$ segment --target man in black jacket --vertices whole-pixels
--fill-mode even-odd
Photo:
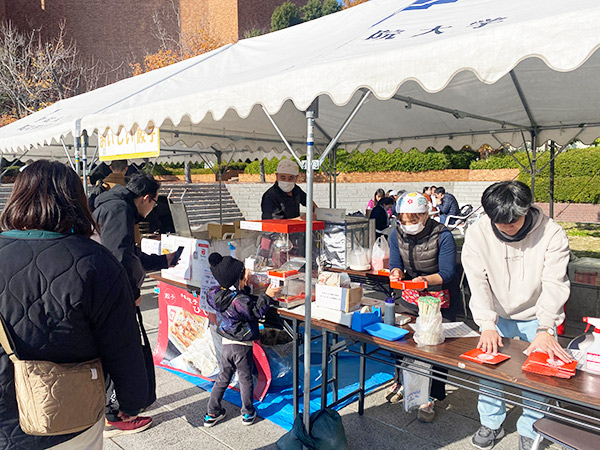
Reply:
[[[300,205],[306,206],[307,195],[296,183],[299,175],[299,168],[295,161],[284,158],[279,162],[276,175],[277,179],[276,183],[267,190],[263,195],[261,202],[262,219],[294,219],[300,217]],[[313,201],[313,212],[316,208],[316,204]]]
[[[447,193],[443,187],[435,187],[435,193],[431,195],[434,196],[436,200],[436,205],[438,209],[440,216],[440,223],[445,224],[446,220],[449,215],[454,216],[459,215],[460,211],[459,205],[453,194]],[[448,225],[452,225],[457,219],[450,219]]]
[[[132,176],[126,187],[116,185],[96,198],[93,215],[100,228],[100,235],[102,244],[109,249],[126,270],[136,299],[136,304],[141,303],[140,288],[147,271],[153,271],[168,268],[174,253],[165,255],[149,255],[142,253],[135,244],[135,236],[134,232],[135,224],[145,217],[153,210],[157,203],[158,192],[160,185],[150,174],[139,173]]]
[[[150,213],[157,203],[158,192],[160,185],[150,174],[139,173],[132,176],[126,187],[116,185],[111,189],[101,194],[96,198],[93,216],[100,228],[100,236],[102,244],[109,249],[116,258],[125,268],[136,300],[136,306],[141,303],[140,287],[145,277],[147,271],[158,270],[169,266],[173,258],[174,253],[163,255],[149,255],[142,253],[136,245],[134,232],[135,224]],[[108,397],[106,411],[107,425],[104,436],[115,436],[122,433],[133,433],[144,430],[150,426],[151,418],[144,418],[139,427],[130,422],[123,421],[117,416],[119,408],[110,381],[107,389]]]

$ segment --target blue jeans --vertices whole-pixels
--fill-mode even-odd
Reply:
[[[494,430],[499,429],[506,417],[506,406],[504,401],[481,394],[480,393],[478,403],[478,408],[481,424]],[[520,321],[505,319],[498,317],[496,326],[498,331],[501,336],[509,338],[519,337],[520,340],[530,342],[535,338],[537,328],[539,324],[538,320],[524,321]],[[523,413],[517,422],[517,430],[519,435],[534,439],[537,435],[533,429],[533,423],[544,416],[542,413],[529,409],[523,408]],[[544,402],[548,399],[540,395],[523,392],[523,405],[541,406],[527,399]],[[480,380],[480,384],[502,390],[502,385],[497,383],[485,380]],[[496,395],[503,396],[501,392],[489,391]]]

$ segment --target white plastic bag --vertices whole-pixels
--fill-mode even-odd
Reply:
[[[380,236],[375,242],[372,250],[371,265],[373,270],[380,270],[385,268],[389,268],[389,253],[390,255],[389,246],[387,240],[384,236]]]
[[[350,269],[354,270],[365,271],[370,269],[372,267],[370,265],[371,257],[369,249],[365,249],[359,245],[356,245],[350,254],[349,261],[349,265]]]
[[[444,342],[445,338],[442,324],[441,305],[440,299],[434,297],[424,296],[419,298],[419,313],[415,325],[416,329],[413,340],[417,343],[418,347],[430,345],[438,345]]]
[[[402,374],[404,390],[404,408],[406,412],[409,412],[428,402],[429,398],[431,379],[426,376],[404,370],[403,369]],[[420,361],[416,361],[409,358],[405,358],[402,364],[402,366],[414,368],[422,372],[430,372],[432,365]]]

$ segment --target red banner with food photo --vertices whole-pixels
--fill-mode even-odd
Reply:
[[[185,289],[163,282],[158,282],[159,310],[159,327],[157,343],[153,353],[155,365],[207,380],[215,381],[219,371],[219,363],[221,351],[221,338],[215,331],[216,317],[214,313],[208,312],[201,308],[201,300],[197,294],[189,292]],[[271,377],[270,368],[264,351],[259,342],[254,342],[253,348],[254,360],[257,371],[257,379],[255,383],[254,397],[259,400],[263,399],[267,392],[271,383]],[[229,386],[237,390],[237,376]],[[202,292],[200,297],[206,293]]]

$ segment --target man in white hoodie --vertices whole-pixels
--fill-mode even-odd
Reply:
[[[548,353],[551,358],[558,358],[567,362],[571,361],[569,354],[560,346],[555,336],[555,328],[564,321],[563,307],[569,297],[570,289],[567,271],[570,253],[567,237],[564,229],[543,214],[539,208],[534,206],[531,191],[525,184],[517,181],[498,182],[488,187],[482,195],[482,205],[487,215],[473,224],[467,232],[461,258],[471,292],[470,306],[474,320],[482,331],[478,347],[488,353],[496,353],[502,345],[502,338],[518,338],[532,343],[525,352],[537,349]],[[480,394],[478,404],[481,426],[472,439],[473,446],[482,449],[491,449],[496,441],[504,436],[502,424],[506,416],[505,402]],[[519,449],[529,449],[536,435],[531,425],[544,414],[525,408],[517,423],[519,438]],[[525,393],[523,396],[540,401],[543,397]],[[482,383],[499,389],[501,385],[482,381]],[[535,404],[524,399],[524,404]]]

